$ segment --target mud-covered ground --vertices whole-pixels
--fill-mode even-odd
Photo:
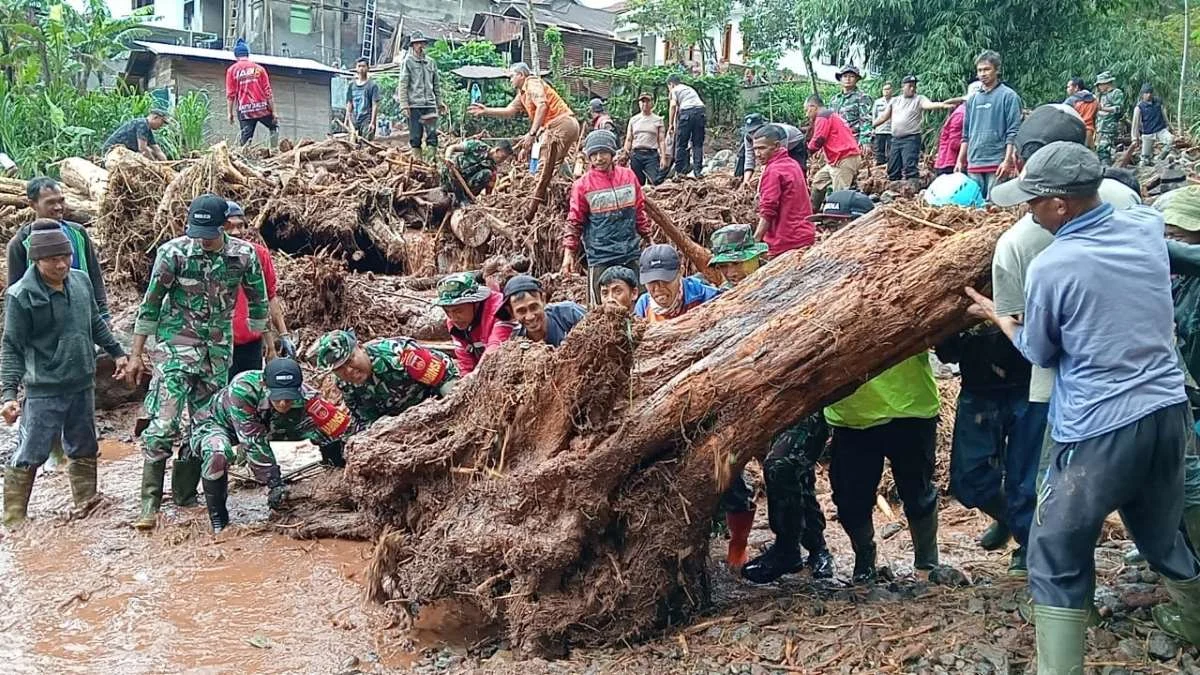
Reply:
[[[0,535],[0,666],[3,673],[339,673],[368,672],[467,673],[1033,673],[1033,631],[1015,612],[1023,585],[1006,577],[1007,553],[986,553],[973,544],[986,519],[944,498],[940,534],[943,561],[964,572],[970,586],[946,587],[912,576],[910,543],[897,506],[892,515],[876,510],[881,564],[888,565],[895,580],[866,588],[850,588],[846,579],[852,564],[849,543],[832,517],[827,532],[841,579],[814,583],[804,573],[761,588],[737,580],[724,568],[724,541],[712,545],[713,608],[697,621],[642,644],[572,653],[566,661],[518,660],[505,647],[461,625],[454,607],[437,607],[424,613],[415,632],[401,633],[386,608],[363,603],[361,578],[371,552],[369,543],[328,540],[296,540],[267,525],[263,489],[245,488],[231,493],[231,517],[237,525],[216,538],[209,533],[204,508],[164,507],[163,525],[150,536],[128,527],[136,512],[141,459],[129,441],[130,408],[102,420],[101,486],[106,504],[84,521],[67,519],[69,490],[62,470],[45,472],[36,482],[30,525]],[[1108,528],[1096,555],[1100,581],[1098,600],[1108,623],[1089,632],[1089,664],[1095,673],[1200,673],[1196,653],[1154,629],[1147,607],[1165,598],[1152,571],[1124,566],[1120,524]],[[281,452],[285,472],[314,458],[315,450]],[[751,544],[764,547],[770,540],[762,501]],[[826,513],[834,514],[823,472],[819,481]]]

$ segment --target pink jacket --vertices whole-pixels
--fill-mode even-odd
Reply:
[[[962,140],[964,119],[966,109],[964,105],[960,104],[950,114],[943,126],[939,137],[938,148],[934,169],[953,168],[956,164]]]
[[[455,347],[454,354],[461,376],[465,376],[474,370],[486,354],[494,350],[510,337],[516,327],[515,323],[504,321],[497,317],[497,313],[505,306],[503,294],[489,288],[489,295],[487,299],[475,304],[475,318],[468,330],[464,331],[458,329],[448,319],[447,324]]]
[[[785,148],[780,148],[767,162],[760,179],[758,212],[769,224],[763,238],[769,248],[768,255],[775,256],[790,250],[812,246],[815,236],[814,224],[808,219],[812,212],[809,190],[804,172],[798,163],[790,157]]]

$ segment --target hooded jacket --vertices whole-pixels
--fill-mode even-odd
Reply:
[[[590,267],[626,262],[638,257],[641,247],[641,235],[649,235],[650,230],[644,206],[644,198],[639,180],[630,168],[614,165],[608,172],[590,169],[572,186],[569,211],[562,240],[564,249],[575,252],[582,243]]]

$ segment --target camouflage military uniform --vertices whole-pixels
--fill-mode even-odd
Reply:
[[[1108,92],[1101,95],[1099,105],[1100,109],[1097,113],[1096,124],[1097,144],[1096,151],[1102,163],[1108,164],[1112,162],[1116,147],[1120,121],[1122,117],[1125,103],[1125,96],[1121,89],[1113,88]],[[1106,113],[1101,109],[1105,107],[1116,108],[1116,113]]]
[[[768,521],[779,545],[794,547],[798,544],[810,552],[824,550],[826,546],[824,535],[826,520],[821,507],[816,498],[815,469],[825,447],[829,434],[823,415],[819,411],[775,436],[763,461],[763,471],[768,507]],[[728,512],[748,511],[753,509],[753,490],[742,475],[733,482],[721,503]]]
[[[396,337],[373,340],[361,345],[371,362],[372,376],[362,384],[355,384],[338,378],[338,386],[343,396],[343,402],[353,417],[350,433],[356,433],[369,426],[381,417],[398,415],[408,408],[432,397],[448,393],[458,378],[458,368],[454,360],[439,352],[426,349],[411,339]],[[349,359],[358,343],[353,334],[346,331],[334,331],[322,337],[318,345],[317,361],[322,367],[336,369]]]
[[[277,465],[269,440],[309,441],[321,447],[335,441],[322,431],[300,402],[285,413],[279,413],[272,406],[268,396],[269,392],[261,369],[240,373],[212,399],[212,404],[198,414],[193,424],[192,444],[201,454],[203,462],[202,476],[206,480],[216,480],[225,474],[229,463],[235,459],[233,446],[238,445],[238,458],[244,457],[255,476],[265,483],[271,466]],[[318,391],[307,385],[301,386],[305,402],[319,397]]]
[[[837,94],[831,98],[828,107],[840,116],[858,139],[860,146],[868,145],[871,141],[873,101],[871,97],[856,88],[849,93],[843,92]]]
[[[474,195],[478,195],[489,187],[496,171],[496,164],[489,154],[490,148],[486,143],[472,139],[464,142],[465,151],[454,157],[455,167]],[[440,171],[442,189],[454,195],[457,203],[461,204],[470,202],[470,197],[466,195],[458,181],[447,166],[443,165]]]
[[[163,361],[155,366],[154,376],[144,405],[151,421],[141,436],[146,460],[153,462],[163,461],[171,456],[172,445],[179,435],[185,404],[194,416],[208,405],[214,394],[226,384],[232,355],[232,314],[239,286],[244,288],[249,304],[249,329],[261,332],[267,328],[268,306],[263,273],[252,244],[226,236],[224,250],[214,253],[205,252],[199,243],[188,237],[179,237],[160,246],[145,296],[139,310],[134,329],[135,335],[154,336]],[[180,459],[197,458],[196,449],[185,443]]]

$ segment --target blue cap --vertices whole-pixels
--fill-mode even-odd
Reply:
[[[233,51],[235,57],[249,57],[250,53],[250,49],[244,39],[239,37],[234,46]]]

